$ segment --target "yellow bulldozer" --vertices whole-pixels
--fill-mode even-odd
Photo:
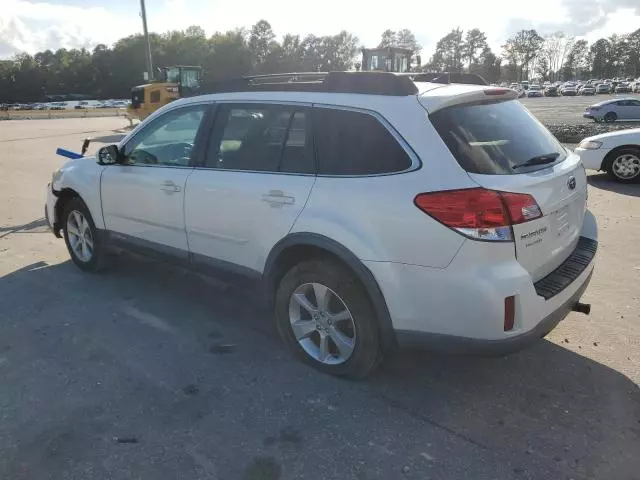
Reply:
[[[143,120],[159,108],[176,99],[196,94],[200,86],[202,72],[202,68],[198,66],[188,66],[178,65],[161,69],[163,79],[159,81],[133,87],[131,91],[131,103],[127,110],[127,116],[131,119],[136,119]]]

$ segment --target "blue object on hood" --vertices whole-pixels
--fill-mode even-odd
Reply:
[[[56,154],[65,157],[72,159],[84,158],[83,157],[83,155],[61,148],[56,149]]]

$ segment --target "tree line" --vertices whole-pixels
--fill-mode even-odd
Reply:
[[[494,54],[488,44],[486,34],[478,29],[473,29],[466,32],[456,27],[438,41],[435,52],[427,64],[421,67],[424,71],[444,71],[478,73],[490,82],[507,81],[517,81],[533,78],[552,81],[591,78],[636,77],[640,76],[640,29],[628,34],[620,35],[615,34],[608,38],[602,38],[590,45],[586,40],[568,36],[561,31],[543,37],[534,29],[518,31],[504,43],[500,57]]]
[[[253,73],[257,74],[296,71],[331,71],[353,69],[359,48],[359,38],[344,30],[334,35],[322,36],[308,35],[304,37],[288,34],[278,42],[269,22],[261,20],[248,30],[238,29],[216,33],[208,37],[200,26],[192,26],[183,31],[172,31],[162,34],[150,33],[150,42],[154,66],[197,65],[203,68],[204,78],[208,81],[223,80]],[[132,35],[117,41],[112,47],[100,44],[91,51],[84,49],[60,49],[55,52],[48,50],[31,55],[22,53],[9,60],[0,61],[0,103],[40,101],[46,95],[77,93],[103,98],[129,98],[131,87],[144,83],[143,74],[145,67],[146,41],[142,35]]]
[[[543,37],[534,30],[521,30],[506,41],[499,56],[488,46],[486,34],[477,28],[466,31],[456,28],[440,39],[431,58],[423,63],[420,53],[422,48],[410,30],[387,30],[382,33],[379,47],[402,46],[412,50],[412,69],[416,71],[441,71],[478,73],[490,82],[515,81],[535,76],[547,80],[593,77],[640,76],[640,29],[626,35],[616,35],[598,40],[591,45],[559,32]],[[262,19],[249,29],[236,29],[207,36],[201,27],[192,26],[183,31],[172,31],[162,34],[150,34],[153,63],[160,66],[180,65],[200,65],[206,81],[216,81],[243,75],[297,71],[331,71],[356,69],[360,67],[359,58],[360,43],[356,36],[346,31],[324,36],[287,34],[278,41],[270,23]],[[143,83],[146,46],[143,35],[133,35],[119,40],[111,47],[101,44],[92,49],[48,50],[31,55],[24,53],[0,62],[0,103],[40,101],[46,95],[77,93],[86,94],[99,98],[128,98],[132,86]]]

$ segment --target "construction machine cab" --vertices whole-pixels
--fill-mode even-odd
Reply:
[[[137,119],[142,120],[161,107],[176,99],[191,96],[197,94],[200,88],[202,68],[198,66],[186,66],[179,65],[161,68],[161,80],[146,84],[133,87],[131,93],[131,104],[127,111],[127,116],[131,119]]]
[[[178,65],[164,68],[164,81],[168,83],[177,84],[179,96],[181,98],[195,94],[200,87],[202,68],[198,66],[182,66]]]
[[[410,71],[412,50],[408,48],[398,47],[383,47],[370,49],[362,48],[362,60],[361,71],[380,71],[400,73],[405,73]]]

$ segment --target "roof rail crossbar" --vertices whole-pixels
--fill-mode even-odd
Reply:
[[[414,95],[418,93],[418,89],[411,79],[405,76],[387,72],[294,72],[263,75],[256,75],[212,83],[201,87],[198,94],[246,91],[308,91],[334,93],[349,93],[396,96]]]

